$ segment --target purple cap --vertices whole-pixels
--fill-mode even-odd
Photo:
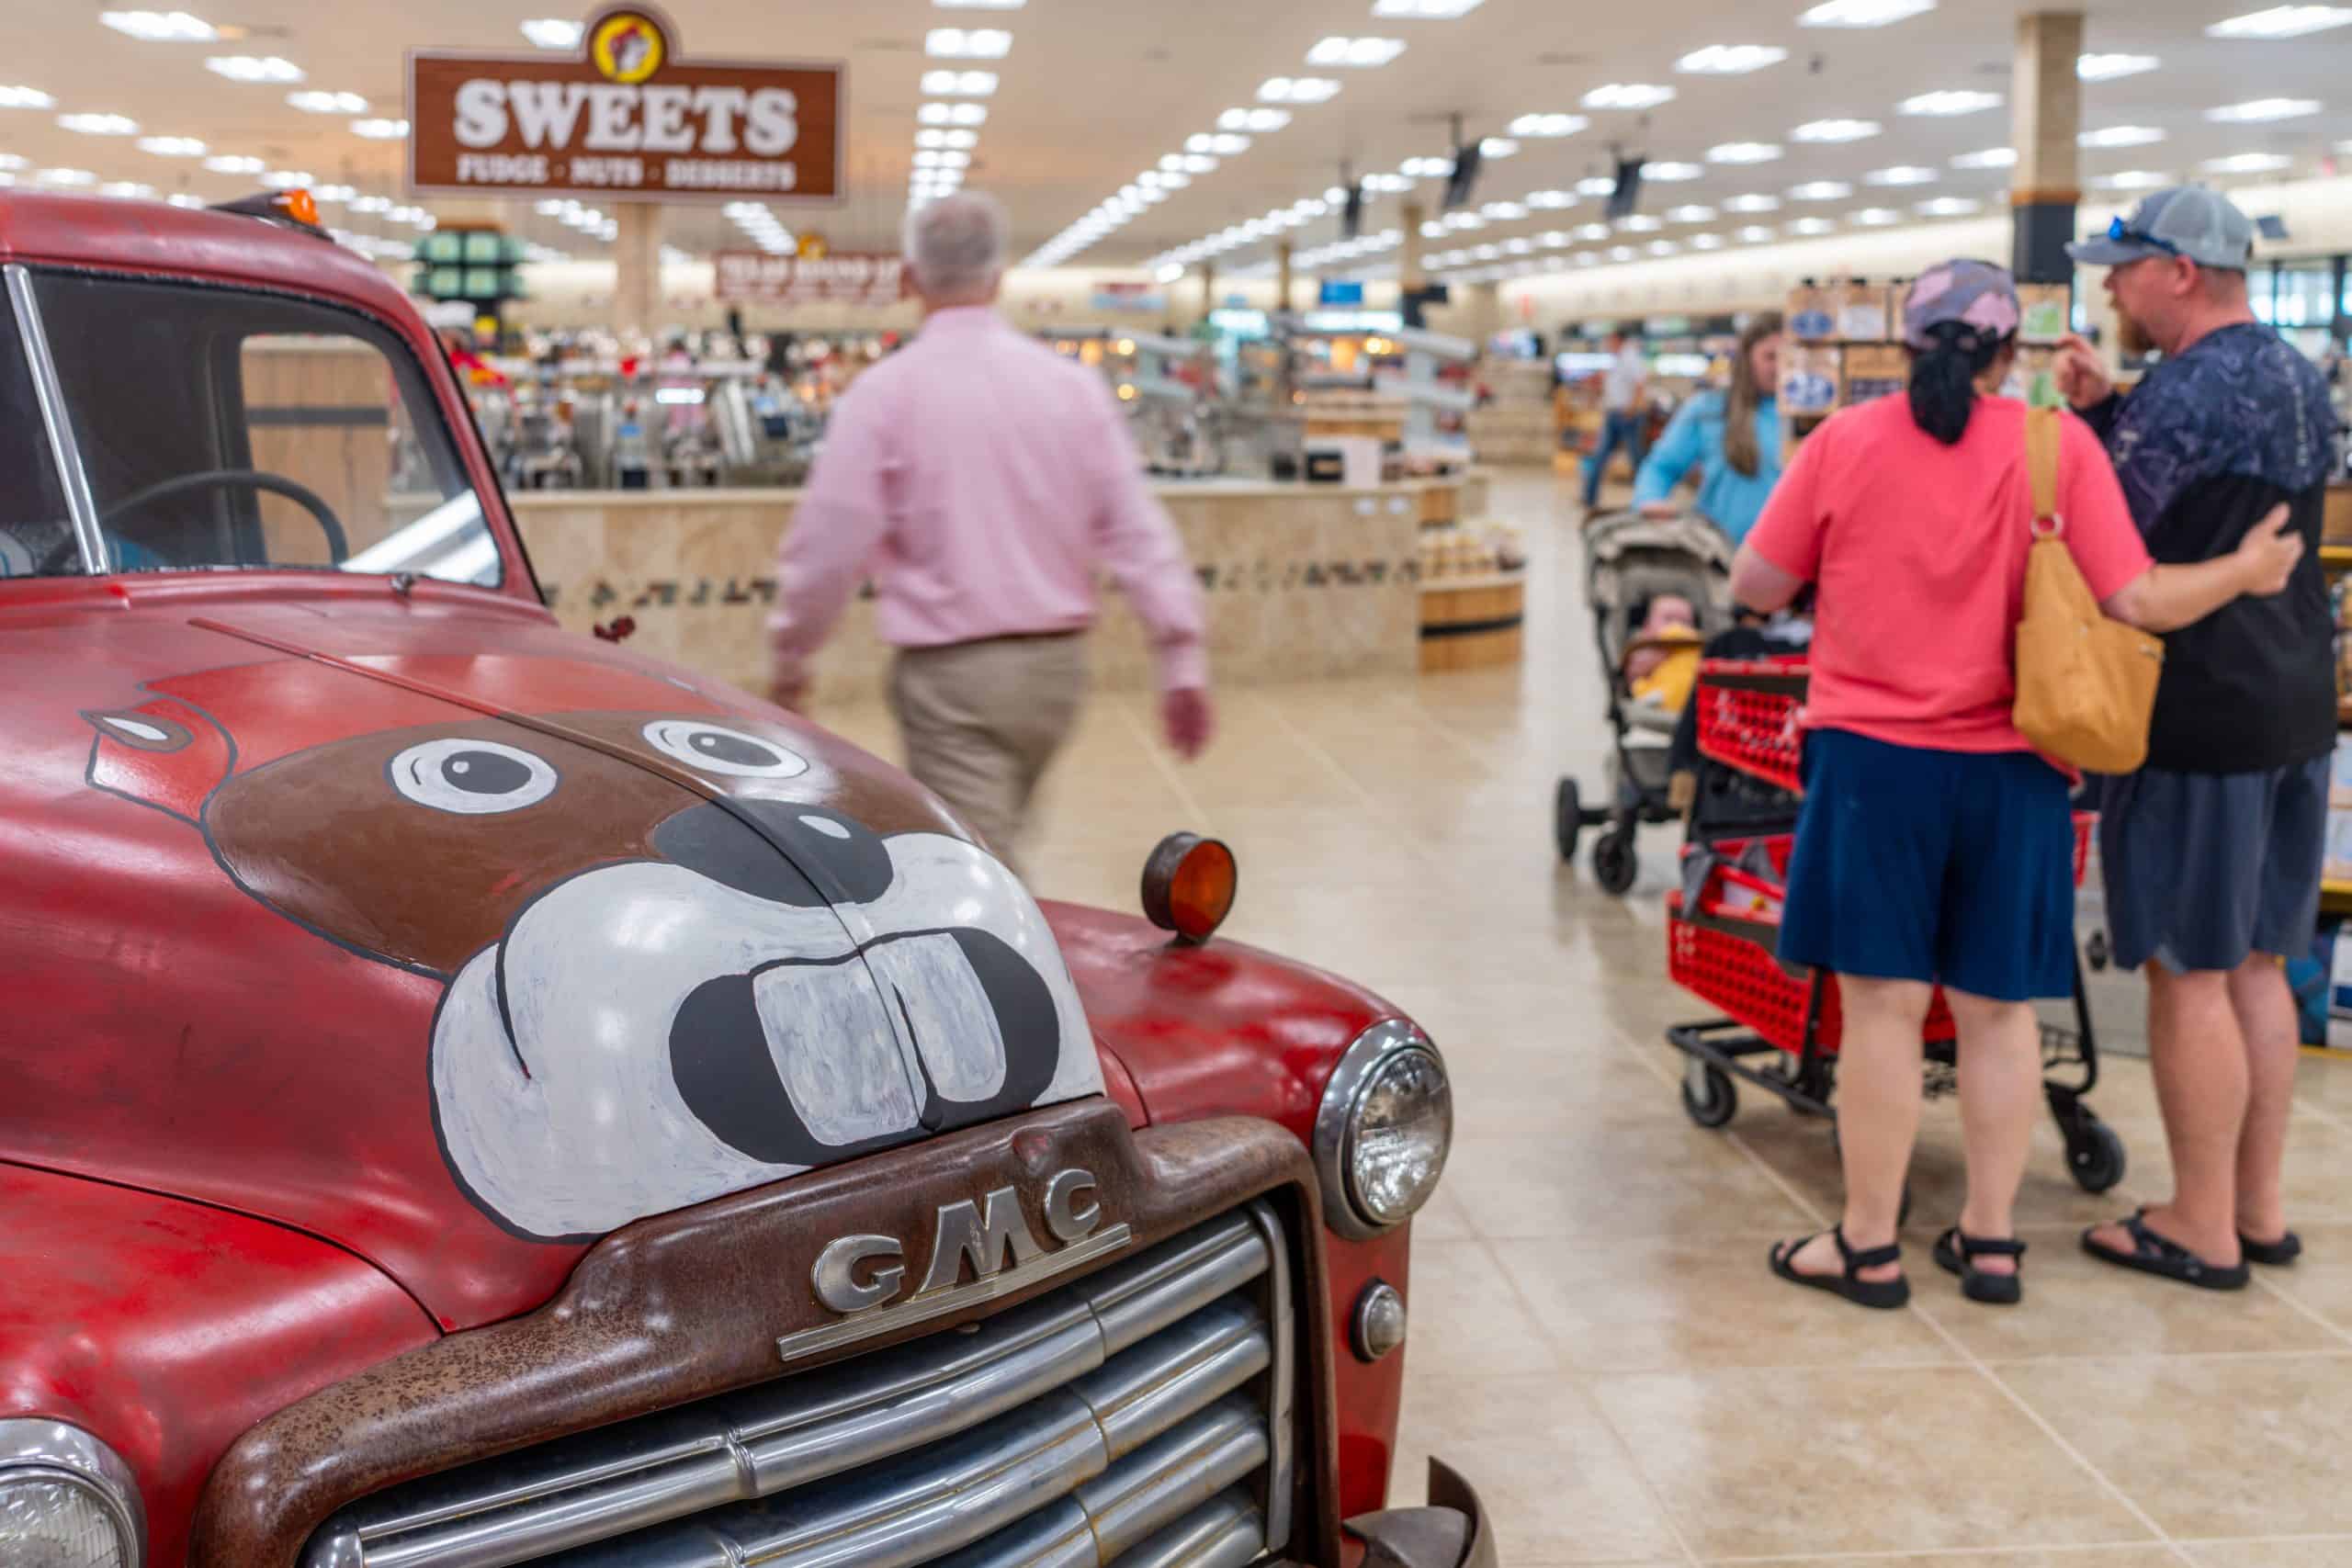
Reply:
[[[1905,302],[1903,336],[1907,345],[1924,350],[1936,344],[1930,330],[1944,323],[1959,323],[1976,330],[1985,339],[1996,340],[2014,334],[2021,321],[2021,310],[2011,275],[2004,268],[1980,261],[1957,258],[1927,270],[1913,285]]]

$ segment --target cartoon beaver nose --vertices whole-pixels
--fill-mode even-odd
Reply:
[[[851,818],[818,806],[740,797],[724,806],[713,803],[695,807],[665,821],[653,834],[653,846],[663,858],[751,896],[797,907],[816,907],[831,902],[867,903],[886,893],[892,880],[892,863],[882,840]]]

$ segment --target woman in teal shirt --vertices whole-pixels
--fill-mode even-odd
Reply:
[[[1636,508],[1654,514],[1669,515],[1680,510],[1667,499],[1695,465],[1702,473],[1695,510],[1737,544],[1752,528],[1780,476],[1781,438],[1775,395],[1781,317],[1767,312],[1752,321],[1740,336],[1729,391],[1705,391],[1690,399],[1676,414],[1637,473],[1634,500]]]

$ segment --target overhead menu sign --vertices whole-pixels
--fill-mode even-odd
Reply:
[[[842,303],[879,307],[892,306],[907,297],[909,291],[903,259],[897,254],[837,253],[813,257],[748,251],[719,252],[714,256],[716,297],[729,303],[789,304]]]
[[[741,198],[832,203],[841,197],[842,142],[840,64],[690,60],[679,56],[676,31],[653,10],[631,6],[600,12],[584,25],[578,53],[502,54],[419,50],[408,54],[409,183],[418,192],[571,196],[601,201]]]

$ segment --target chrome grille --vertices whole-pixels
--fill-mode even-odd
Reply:
[[[311,1540],[303,1568],[1239,1568],[1289,1543],[1296,1351],[1288,1254],[1273,1209],[1260,1201],[975,1325],[411,1483],[344,1509]]]

